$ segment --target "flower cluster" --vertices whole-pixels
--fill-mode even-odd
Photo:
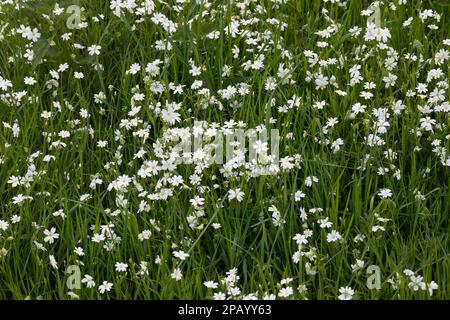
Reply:
[[[449,78],[450,40],[442,30],[448,24],[436,8],[406,0],[380,0],[359,11],[360,1],[323,0],[209,1],[110,0],[106,7],[91,1],[71,16],[63,3],[34,5],[32,1],[0,0],[0,85],[0,192],[2,199],[0,214],[0,270],[15,289],[11,298],[61,297],[53,278],[67,279],[66,267],[75,266],[81,270],[81,289],[67,288],[68,298],[131,298],[294,299],[322,298],[348,300],[375,296],[365,284],[368,265],[380,266],[380,298],[444,297],[433,278],[448,282],[450,271],[446,263],[448,232],[448,183],[450,177]],[[33,20],[26,16],[34,9]],[[73,29],[69,21],[78,21]]]

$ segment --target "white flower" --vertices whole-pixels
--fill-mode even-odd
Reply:
[[[229,190],[228,195],[228,200],[232,200],[235,199],[239,202],[241,202],[242,201],[245,194],[240,190],[242,189],[239,188],[235,189]]]
[[[305,180],[305,186],[310,187],[311,187],[313,183],[317,183],[319,181],[317,177],[315,176],[308,176]]]
[[[296,191],[298,192],[295,192],[294,196],[294,200],[297,202],[301,201],[301,199],[305,198],[306,194],[301,191]]]
[[[76,254],[79,256],[84,256],[85,254],[83,248],[79,247],[75,247],[74,252]]]
[[[25,196],[22,194],[18,194],[18,195],[13,197],[12,199],[14,204],[19,204],[26,200],[27,199],[32,199],[31,197]]]
[[[52,115],[53,114],[49,111],[43,111],[40,116],[45,119],[50,119]]]
[[[44,241],[49,243],[52,244],[54,243],[55,239],[58,239],[60,234],[56,233],[56,228],[53,227],[49,230],[47,229],[43,231],[46,236],[44,239]]]
[[[165,109],[163,109],[161,114],[163,121],[168,123],[172,125],[181,120],[180,115],[172,106],[169,106]]]
[[[389,73],[390,74],[386,77],[383,77],[383,81],[385,82],[385,88],[389,88],[395,86],[396,81],[398,77],[396,75]]]
[[[25,77],[24,79],[24,83],[27,85],[33,85],[37,83],[37,81],[32,77]]]
[[[63,210],[64,209],[59,209],[61,210],[58,210],[52,213],[53,216],[56,217],[61,217],[63,219],[65,218],[65,214]]]
[[[423,279],[423,277],[419,275],[418,276],[412,275],[410,277],[410,281],[407,285],[415,291],[418,291],[419,289],[424,290],[426,290],[426,284],[422,281]]]
[[[103,234],[95,233],[92,237],[92,239],[91,237],[92,242],[99,243],[105,240],[105,235]]]
[[[355,264],[351,264],[352,271],[354,272],[358,270],[361,270],[364,266],[364,261],[359,259],[356,259],[356,260]]]
[[[130,67],[130,69],[125,73],[130,74],[134,75],[138,73],[141,69],[140,65],[137,63],[133,63]]]
[[[276,300],[276,296],[273,294],[271,294],[265,293],[262,299],[265,300]]]
[[[271,77],[268,77],[266,80],[265,85],[265,89],[269,91],[274,91],[276,88],[277,84],[275,78]]]
[[[77,79],[82,79],[84,78],[84,74],[81,72],[74,72],[74,78]]]
[[[89,47],[88,46],[88,51],[90,56],[97,55],[101,54],[100,53],[101,47],[100,45],[93,45]]]
[[[315,78],[316,89],[320,89],[321,90],[325,88],[329,83],[329,79],[328,77],[323,75],[324,74],[320,74]]]
[[[14,188],[22,184],[22,178],[17,176],[12,175],[7,182],[9,185],[10,183],[13,188]]]
[[[213,298],[215,300],[224,300],[226,299],[226,295],[222,292],[216,292],[218,293],[214,293]]]
[[[87,193],[83,194],[80,196],[80,201],[82,202],[87,200],[91,198],[91,195]]]
[[[20,222],[21,218],[19,215],[13,215],[11,218],[11,222],[12,224],[16,224],[16,223]]]
[[[150,239],[152,233],[150,232],[152,231],[145,229],[147,230],[144,230],[140,233],[138,234],[138,238],[141,242],[142,241]]]
[[[173,254],[175,257],[183,261],[187,259],[186,258],[190,256],[189,254],[184,252],[185,251],[174,251]]]
[[[2,78],[1,74],[0,77],[0,89],[4,90],[2,91],[7,91],[9,87],[12,87],[12,82],[9,80]]]
[[[441,65],[447,60],[450,58],[450,53],[445,49],[440,49],[435,55],[435,62],[437,65]]]
[[[378,193],[378,197],[379,196],[384,199],[392,197],[392,191],[390,189],[384,188],[386,189],[380,189]]]
[[[344,146],[344,141],[340,138],[336,139],[331,145],[331,149],[332,148],[334,153],[338,152],[340,149],[343,144]]]
[[[3,220],[0,220],[0,230],[5,231],[8,229],[9,225],[9,223]]]
[[[105,148],[108,144],[108,141],[100,140],[98,141],[97,142],[97,147],[101,148]]]
[[[58,265],[56,260],[54,256],[53,255],[49,255],[49,257],[50,263],[53,269],[58,269]]]
[[[171,275],[171,278],[177,281],[178,281],[182,279],[182,274],[180,269],[178,268],[174,269],[174,270]]]
[[[346,286],[348,287],[342,287],[339,289],[339,293],[341,293],[338,297],[339,300],[352,300],[354,294],[354,290],[350,287]]]
[[[307,237],[304,235],[297,233],[293,238],[294,241],[296,241],[297,245],[301,246],[301,245],[309,243],[308,242]]]
[[[95,286],[95,281],[94,283],[93,277],[87,274],[85,274],[84,278],[80,281],[85,284],[87,288],[91,288]]]
[[[405,269],[403,272],[406,276],[410,277],[414,275],[414,272],[413,271],[409,269]]]
[[[112,289],[113,285],[113,284],[106,281],[102,281],[104,282],[98,287],[98,291],[102,294],[106,293],[104,292],[108,292]]]
[[[436,120],[431,118],[428,116],[425,118],[421,118],[420,121],[422,130],[423,128],[426,131],[433,131],[433,127],[436,123]]]
[[[207,281],[203,282],[204,286],[211,289],[216,289],[218,287],[218,283],[213,281]]]
[[[119,272],[126,272],[128,267],[128,264],[120,262],[117,262],[115,265],[116,271]]]
[[[266,154],[267,150],[268,150],[267,143],[268,142],[262,142],[261,140],[257,140],[254,144],[253,147],[256,153],[259,154]]]
[[[438,288],[438,284],[436,282],[432,281],[428,284],[427,285],[430,297],[431,296],[433,296],[433,290],[437,290]]]
[[[274,225],[274,226],[279,227],[284,224],[285,224],[286,220],[282,218],[281,214],[278,209],[274,206],[273,205],[267,210],[270,212],[272,212],[272,221]]]
[[[331,232],[327,234],[327,242],[331,243],[332,242],[338,241],[342,239],[342,237],[337,230],[332,230]]]
[[[320,224],[320,228],[329,228],[331,227],[333,223],[329,221],[329,218],[327,217],[323,219],[319,219],[318,222]]]
[[[293,290],[292,287],[285,287],[287,288],[283,288],[279,291],[278,296],[284,298],[291,296],[293,294]]]
[[[80,111],[80,113],[79,113],[81,117],[87,119],[85,118],[89,118],[90,115],[89,114],[88,110],[84,108],[83,107]]]
[[[38,249],[43,251],[47,251],[47,250],[44,246],[44,245],[39,242],[35,241],[33,243],[35,244]]]
[[[132,180],[128,175],[122,175],[118,177],[108,185],[108,191],[110,191],[113,189],[118,191],[122,191],[126,189],[128,187]]]
[[[200,196],[196,196],[192,199],[190,199],[190,202],[194,208],[198,208],[202,206],[203,206],[204,202],[204,198],[198,197]]]

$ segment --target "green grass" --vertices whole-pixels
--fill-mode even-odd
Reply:
[[[142,20],[129,12],[119,18],[113,14],[108,1],[59,1],[60,8],[79,3],[89,27],[73,30],[66,28],[67,13],[53,14],[55,1],[19,2],[19,11],[10,4],[0,4],[0,77],[11,81],[12,86],[0,91],[0,219],[10,224],[0,235],[0,299],[70,299],[69,290],[84,299],[208,299],[227,290],[220,281],[230,269],[237,268],[239,297],[252,293],[261,298],[265,293],[277,295],[281,287],[291,286],[295,292],[288,298],[337,299],[341,286],[354,288],[354,299],[450,299],[449,167],[442,163],[431,142],[437,139],[449,155],[449,112],[434,111],[424,116],[418,109],[427,103],[427,97],[407,96],[407,92],[426,82],[429,94],[450,76],[449,64],[435,65],[435,53],[449,47],[442,42],[450,38],[448,1],[410,1],[391,10],[385,0],[380,8],[382,25],[390,30],[391,37],[385,44],[398,53],[397,65],[389,72],[385,64],[388,50],[376,49],[377,41],[363,41],[367,17],[360,15],[370,1],[349,0],[345,7],[314,0],[289,0],[279,6],[269,0],[253,1],[243,13],[229,1],[212,1],[209,6],[188,0],[177,13],[175,1],[155,2],[156,11],[165,14],[179,28],[171,35],[147,16]],[[197,119],[222,126],[232,119],[252,128],[262,125],[280,131],[280,157],[298,156],[295,167],[275,175],[252,177],[241,167],[238,177],[225,177],[219,170],[224,166],[217,164],[203,170],[198,187],[189,182],[196,164],[183,164],[145,179],[137,175],[144,160],[158,160],[154,144],[173,127],[191,128]],[[331,84],[319,91],[313,82],[306,81],[309,72],[318,72],[319,66],[310,67],[304,50],[313,50],[323,60],[337,58],[337,64],[322,69],[324,76],[334,76],[345,96],[339,96]],[[368,134],[375,134],[373,109],[389,108],[387,132],[381,135],[385,145],[372,147],[365,142]],[[66,268],[78,264],[81,274],[94,277],[94,288],[68,289]],[[243,30],[259,32],[256,45],[249,44],[246,33],[229,36],[223,31],[233,20],[259,18],[252,24],[239,26]],[[114,234],[122,239],[109,252],[91,238],[107,224],[113,224]],[[429,283],[434,280],[440,287],[430,296],[427,290],[413,291],[403,270],[410,269]],[[279,84],[273,92],[265,89],[266,78],[276,75],[281,62],[291,70],[293,83]],[[164,108],[166,101],[181,103],[179,123],[169,125],[155,109],[158,103]],[[154,77],[166,90],[155,94],[144,74],[146,64],[160,58],[160,74]],[[190,200],[199,195],[205,199],[204,216],[198,219],[203,228],[190,228],[187,218],[195,212]],[[314,232],[301,251],[315,253],[311,260],[304,254],[296,264],[291,257],[299,249],[292,237],[308,229]],[[221,98],[220,90],[241,83],[250,85],[250,93],[230,100]],[[134,177],[139,185],[130,184],[125,192],[108,191],[108,185],[122,174]],[[381,288],[373,291],[366,286],[369,265],[381,268]],[[34,43],[12,31],[23,25],[38,28],[42,36]],[[24,177],[33,163],[36,173],[31,182],[14,187],[8,181],[12,175]],[[245,71],[242,64],[257,57],[261,50],[265,56],[263,69]],[[141,195],[159,192],[161,182],[174,193],[166,200],[151,200]],[[199,79],[216,99],[205,104],[204,95],[190,86]],[[48,88],[51,72],[66,62],[69,70],[59,73],[58,87]],[[360,63],[363,81],[351,87],[349,69]],[[427,8],[440,13],[440,22],[430,18],[423,24],[417,14]],[[183,176],[186,187],[171,186],[163,180],[165,174]],[[276,228],[268,210],[273,204],[287,223]],[[302,98],[299,106],[281,113],[277,110],[295,95]],[[340,27],[328,40],[315,34],[333,23]],[[55,227],[59,237],[53,244],[44,242],[44,230]],[[432,132],[421,130],[421,118],[428,116],[437,121]],[[227,199],[228,190],[238,188],[246,194],[241,202]],[[439,80],[427,81],[428,70],[440,68],[444,74]],[[398,77],[394,87],[385,88],[383,78],[391,72]],[[367,105],[366,112],[349,118],[354,103]],[[191,76],[189,58],[204,69],[198,77]],[[406,107],[397,117],[392,112],[391,105],[400,99]],[[345,144],[335,154],[326,139],[332,142],[341,137]],[[343,240],[329,243],[326,235],[333,229],[339,232]],[[104,280],[114,284],[110,291],[102,295],[97,288]],[[128,131],[120,121],[134,118],[142,121]],[[10,93],[26,91],[21,103],[11,103]],[[340,121],[325,135],[323,127],[332,116]],[[168,88],[170,83],[186,85],[182,94],[175,94]],[[158,39],[173,47],[169,52],[154,49]],[[87,46],[101,45],[101,55],[89,56]],[[149,240],[138,241],[138,234],[147,228],[153,232]],[[173,256],[173,250],[182,250],[190,255],[184,262]],[[383,187],[392,190],[392,198],[382,199],[377,194]],[[318,220],[327,217],[333,225],[329,230],[320,228]],[[129,264],[126,274],[115,270],[116,261]],[[218,290],[207,289],[202,282],[212,280],[219,282]],[[356,26],[363,28],[360,37],[350,37],[349,29]],[[356,258],[365,260],[362,270],[351,271]],[[304,183],[307,176],[317,176],[319,181],[308,188]],[[12,203],[17,194],[34,197],[19,204]],[[179,266],[183,276],[179,282],[172,279],[171,273]],[[132,134],[148,126],[149,130],[146,140]],[[89,186],[95,174],[104,181],[93,190]],[[133,62],[142,67],[136,75],[126,74]],[[105,103],[96,103],[93,96],[101,91],[106,95]],[[135,117],[128,115],[133,103],[142,107]],[[322,208],[323,212],[309,213],[303,222],[301,211]],[[147,275],[139,275],[141,261],[148,263]],[[395,288],[387,281],[398,273],[400,282]],[[143,101],[131,102],[136,91],[145,94]],[[23,78],[33,76],[38,83],[27,87]],[[361,91],[371,91],[374,97],[366,100],[360,97]],[[413,61],[403,58],[408,52],[424,59]],[[21,127],[17,138],[9,127],[16,123]],[[297,190],[307,195],[300,202],[293,199]],[[146,211],[138,213],[142,199],[149,203]],[[164,142],[163,150],[168,155],[174,143]],[[59,268],[51,268],[49,255],[54,255]],[[204,36],[213,31],[220,31],[214,41]],[[322,111],[312,106],[319,101],[327,101]],[[26,60],[26,48],[34,51],[34,59]],[[386,158],[384,152],[394,150],[397,159]],[[74,247],[84,248],[85,256],[75,255]],[[223,75],[224,64],[232,67],[229,77]],[[372,80],[377,87],[365,90],[363,85]],[[383,225],[385,231],[371,232],[375,224]],[[142,159],[134,157],[141,148],[147,152]],[[316,41],[328,41],[329,47],[319,48]],[[271,23],[270,18],[287,23],[286,27]],[[88,110],[90,118],[80,117],[81,108]],[[414,19],[408,28],[401,26],[410,16]],[[62,130],[71,132],[68,138],[57,137]],[[100,139],[109,142],[105,148],[96,147]],[[65,220],[52,214],[62,208]],[[48,120],[40,116],[43,111],[53,112]],[[73,73],[83,71],[84,79],[75,79]],[[390,171],[383,175],[376,174],[380,166]],[[93,17],[104,13],[104,19],[94,23]],[[294,279],[287,286],[279,283],[285,278]],[[426,26],[434,22],[440,28],[434,31]],[[124,207],[118,203],[121,196],[129,202]],[[61,38],[65,32],[73,33],[68,41]],[[308,292],[299,292],[298,285],[306,285]],[[364,235],[364,241],[354,242],[356,235]],[[449,99],[448,89],[444,86],[444,101]],[[56,159],[45,162],[44,155],[52,155]],[[11,223],[14,215],[20,216],[19,223]],[[51,145],[60,139],[66,146]],[[399,181],[394,174],[397,169],[402,174]],[[378,224],[377,215],[388,220]],[[307,262],[316,270],[308,273]],[[74,44],[84,45],[85,49],[75,49]],[[357,58],[371,52],[364,61]],[[220,223],[220,229],[214,229],[212,223]],[[234,58],[233,48],[241,49]],[[79,200],[86,193],[91,199]],[[365,156],[370,156],[363,170]],[[47,249],[39,250],[37,242]]]

